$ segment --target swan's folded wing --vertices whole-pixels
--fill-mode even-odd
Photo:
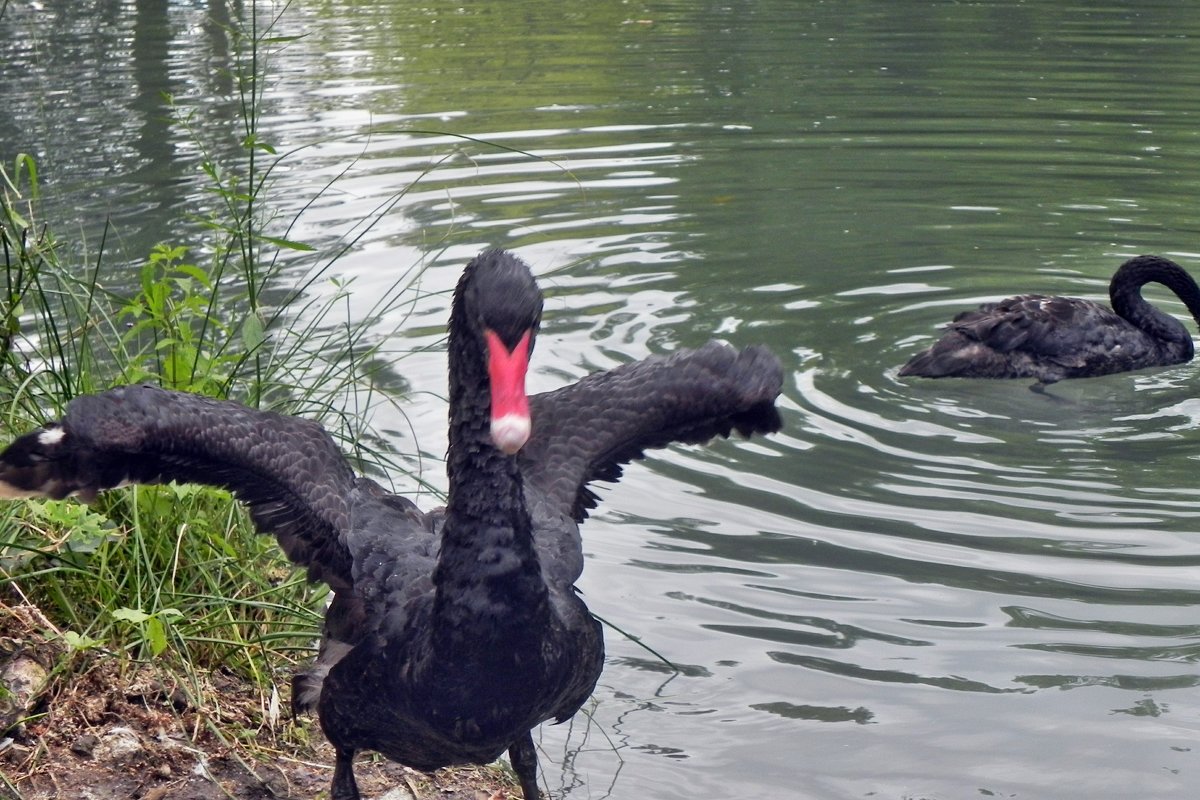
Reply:
[[[240,404],[147,386],[129,386],[73,399],[63,420],[18,438],[0,456],[0,498],[45,496],[59,499],[74,494],[88,500],[101,490],[134,483],[190,482],[226,488],[246,504],[259,531],[276,535],[289,559],[308,568],[311,580],[324,580],[336,589],[350,586],[351,560],[340,537],[348,522],[347,498],[356,478],[328,433],[316,422],[248,408]]]
[[[782,388],[782,369],[777,358],[761,345],[740,350],[712,341],[698,349],[648,359],[586,377],[575,384],[531,398],[533,434],[519,456],[526,482],[564,512],[581,522],[598,498],[586,485],[595,480],[617,481],[624,463],[642,456],[646,449],[666,446],[672,442],[699,443],[736,431],[743,435],[777,431],[782,423],[774,403]]]
[[[1082,299],[1056,296],[1022,295],[984,306],[978,310],[962,313],[947,327],[972,341],[979,342],[1000,353],[1023,352],[1036,358],[1061,359],[1073,364],[1087,349],[1106,346],[1101,340],[1107,331],[1117,328],[1127,328],[1127,324],[1108,308]]]

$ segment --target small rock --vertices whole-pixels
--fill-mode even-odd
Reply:
[[[170,693],[169,700],[176,711],[182,712],[189,709],[192,705],[189,697],[186,691],[182,687],[177,687]]]
[[[70,749],[77,754],[86,757],[91,757],[100,741],[96,735],[92,734],[84,734],[79,737],[71,744]]]
[[[93,756],[99,761],[106,762],[122,760],[140,752],[144,749],[136,733],[128,727],[119,726],[110,729],[101,735],[93,751]]]
[[[30,713],[35,701],[46,685],[49,674],[45,667],[28,652],[17,652],[0,667],[0,733]]]
[[[377,800],[411,800],[415,796],[408,790],[397,787],[389,790],[377,798]]]

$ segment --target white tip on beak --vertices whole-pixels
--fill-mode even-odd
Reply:
[[[509,456],[518,452],[528,440],[531,433],[531,421],[529,415],[509,414],[492,420],[490,430],[492,441],[497,448]]]

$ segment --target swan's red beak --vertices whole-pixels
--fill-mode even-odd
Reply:
[[[519,451],[529,438],[531,431],[530,409],[525,389],[525,383],[532,332],[526,331],[511,352],[496,333],[487,329],[485,336],[487,343],[491,401],[491,416],[490,429],[492,441],[497,448],[508,455],[512,455]]]

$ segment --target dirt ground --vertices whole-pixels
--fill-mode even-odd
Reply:
[[[327,800],[334,756],[314,718],[289,719],[284,699],[281,712],[257,687],[220,671],[203,677],[203,686],[186,686],[155,668],[96,653],[73,656],[65,671],[62,647],[37,635],[36,609],[0,609],[0,729],[0,798],[7,800],[230,800]],[[364,798],[471,800],[515,800],[520,795],[506,771],[496,767],[460,768],[426,775],[366,754],[356,762],[355,773]]]

